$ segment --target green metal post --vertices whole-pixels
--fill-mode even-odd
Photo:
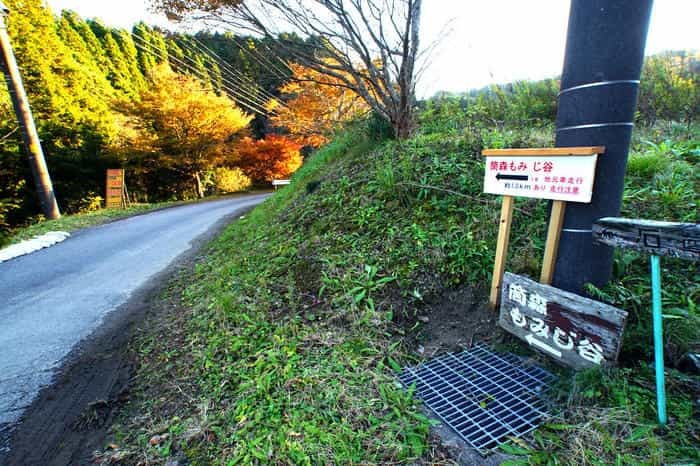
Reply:
[[[665,426],[667,422],[664,370],[663,341],[661,291],[660,262],[659,256],[651,255],[651,269],[652,289],[653,311],[654,347],[655,361],[658,420],[661,426]]]

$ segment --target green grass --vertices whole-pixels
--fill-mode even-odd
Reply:
[[[324,196],[306,193],[306,183],[315,179],[330,164],[363,154],[372,144],[362,140],[337,142],[315,156],[294,179],[294,185],[279,192],[243,220],[236,223],[213,243],[208,260],[199,265],[191,285],[184,291],[184,299],[192,308],[183,348],[170,347],[166,364],[179,364],[191,354],[190,364],[180,368],[184,380],[197,380],[197,408],[184,415],[181,411],[176,419],[159,419],[157,431],[178,432],[167,454],[186,454],[194,464],[247,464],[272,462],[289,464],[411,462],[424,454],[429,423],[410,395],[395,385],[392,368],[392,326],[387,306],[374,299],[391,282],[383,271],[354,264],[343,278],[336,276],[340,264],[306,263],[302,257],[315,239],[303,225],[304,219],[285,217],[290,207],[311,196],[321,200]],[[147,446],[153,432],[135,434],[133,426],[123,430],[120,444],[136,442],[135,451],[147,451],[157,459],[164,452]],[[156,341],[141,352],[144,359],[164,351]],[[334,190],[334,183],[324,181],[318,190]],[[206,432],[207,442],[186,432]],[[347,287],[345,294],[338,294],[335,287]],[[357,259],[360,251],[355,251],[348,254]]]
[[[511,146],[549,145],[547,130],[514,130],[498,135],[491,130],[459,132],[452,127],[448,133],[426,131],[405,142],[372,143],[361,131],[349,131],[315,154],[293,178],[293,183],[227,229],[211,246],[206,261],[199,264],[181,295],[185,309],[165,338],[149,336],[140,342],[139,386],[145,395],[133,404],[118,430],[119,455],[125,463],[187,457],[192,464],[356,464],[441,462],[443,458],[428,436],[429,422],[412,396],[396,386],[395,371],[401,364],[417,360],[411,354],[418,323],[416,317],[427,297],[438,298],[452,286],[482,287],[490,277],[499,211],[498,199],[481,193],[482,147],[500,138]],[[531,442],[503,447],[524,456],[514,461],[529,464],[658,464],[671,461],[697,460],[697,433],[700,427],[694,416],[689,389],[675,373],[668,376],[671,422],[668,433],[654,429],[653,377],[648,368],[651,332],[646,261],[640,256],[621,255],[616,259],[614,283],[593,293],[630,311],[621,369],[573,376],[562,370],[558,419],[537,432]],[[675,135],[669,149],[636,143],[625,199],[625,215],[641,214],[668,220],[687,220],[697,213],[697,134]],[[666,312],[686,317],[667,321],[667,346],[677,352],[699,343],[697,304],[700,282],[688,263],[664,260]],[[543,250],[546,202],[521,200],[517,206],[508,270],[536,277]],[[148,444],[153,435],[167,433],[168,440],[155,446]],[[655,141],[664,141],[664,134],[651,134]]]
[[[84,213],[69,215],[64,215],[60,218],[56,220],[43,220],[14,232],[9,238],[7,242],[11,244],[35,237],[53,231],[57,231],[72,232],[81,229],[106,223],[114,220],[147,212],[153,210],[177,204],[177,202],[164,202],[166,203],[146,204],[137,204],[125,209],[105,209]]]
[[[624,465],[698,464],[700,460],[697,414],[693,405],[693,391],[697,389],[698,380],[671,370],[667,376],[667,409],[669,420],[667,428],[659,427],[656,416],[656,398],[652,368],[642,362],[633,367],[604,371],[594,370],[580,373],[565,380],[558,390],[561,413],[536,431],[531,441],[514,440],[500,448],[517,457],[507,465],[556,465],[561,464]]]

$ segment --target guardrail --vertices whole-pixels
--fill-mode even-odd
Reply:
[[[272,181],[272,185],[275,189],[276,191],[279,186],[285,186],[290,184],[292,182],[291,181],[287,179],[285,180],[274,180]]]

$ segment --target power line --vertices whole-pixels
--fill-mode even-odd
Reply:
[[[278,98],[263,88],[261,87],[248,76],[238,70],[237,70],[230,65],[217,53],[197,38],[194,34],[191,38],[198,43],[202,47],[194,46],[201,52],[216,57],[218,63],[231,73],[240,76],[240,78],[248,82],[258,90],[262,94],[266,96],[270,99],[279,100]]]
[[[227,66],[223,61],[219,62],[210,54],[198,47],[188,44],[184,41],[177,45],[189,50],[191,52],[202,54],[206,56],[210,60],[218,65],[222,76],[222,80],[235,87],[241,92],[245,93],[251,99],[263,106],[265,106],[269,103],[265,101],[266,97],[271,100],[279,101],[276,97],[264,91],[259,86],[250,80],[250,85],[242,82],[240,78],[233,76]],[[247,79],[243,74],[241,76]]]
[[[133,33],[132,36],[144,45],[142,45],[134,41],[134,45],[143,51],[150,53],[154,53],[160,58],[164,60],[171,60],[177,63],[193,73],[198,78],[205,82],[211,82],[211,76],[202,77],[202,70],[196,68],[184,62],[171,54],[161,46],[150,43],[143,38]],[[265,104],[259,101],[240,94],[243,89],[239,91],[230,88],[225,85],[221,84],[221,87],[226,90],[237,103],[242,106],[259,115],[265,115],[277,112],[273,109],[269,110],[265,109]],[[241,85],[238,79],[229,75],[227,80],[223,75],[223,71],[220,64],[221,77],[222,81],[230,85],[236,86],[236,84],[232,84],[231,79],[240,86]],[[290,108],[286,104],[274,96],[271,97],[285,108]],[[235,70],[225,63],[219,55],[220,62],[230,70]],[[185,52],[184,57],[193,63],[198,64]],[[252,83],[252,85],[257,86],[249,77],[242,75],[242,78]],[[210,54],[204,53],[214,63],[219,61],[212,59]],[[191,52],[198,53],[189,47],[185,47]],[[191,37],[200,42],[196,37],[192,36]],[[202,44],[205,47],[210,50],[206,45]],[[216,55],[216,52],[211,52]]]
[[[171,60],[179,64],[191,72],[197,77],[204,82],[211,82],[211,76],[202,77],[201,71],[175,57],[171,56],[167,51],[153,44],[151,44],[144,39],[132,33],[133,37],[138,40],[141,44],[134,42],[134,45],[144,52],[155,54],[160,58],[164,60]],[[255,113],[263,115],[268,113],[260,103],[251,100],[241,95],[236,91],[222,84],[221,87],[226,90],[237,103]]]
[[[289,66],[279,55],[275,54],[269,46],[262,40],[260,40],[260,44],[266,48],[284,67],[288,72],[293,73],[293,71]]]
[[[254,104],[259,107],[265,109],[267,108],[267,103],[256,95],[253,94],[244,89],[241,89],[240,83],[231,81],[231,80],[224,77],[222,72],[221,78],[223,82],[238,90],[235,90],[223,85],[221,86],[230,93],[244,99],[249,102]],[[182,64],[180,60],[175,57],[170,56],[167,50],[163,51],[163,48],[158,49],[171,59]],[[191,62],[195,67],[199,64],[192,58],[185,53],[184,58]],[[190,67],[187,69],[191,69],[191,65]],[[157,47],[153,45],[150,46]]]
[[[149,43],[144,39],[134,35],[134,36],[141,44],[134,42],[134,44],[141,50],[153,54],[165,61],[172,60],[185,68],[202,81],[211,83],[211,76],[202,77],[201,71],[182,61],[175,57],[171,56],[161,48],[155,45]],[[238,103],[255,112],[256,113],[261,113],[259,108],[256,108],[255,103],[251,106],[247,102],[243,102],[238,99],[235,99]],[[233,95],[237,97],[237,92],[223,85],[221,87]]]
[[[281,106],[290,110],[290,107],[279,98],[270,93],[261,87],[248,76],[242,73],[227,63],[219,54],[204,43],[195,35],[188,36],[200,45],[199,46],[182,41],[182,45],[191,51],[197,53],[202,53],[206,55],[211,59],[219,64],[223,73],[226,70],[240,75],[240,78],[248,82],[264,95],[267,95],[270,99],[275,101]],[[237,46],[248,53],[247,49],[243,48],[233,35],[232,38]],[[291,69],[278,57],[281,63],[291,71]],[[263,66],[265,65],[251,55],[257,62]],[[287,79],[286,75],[281,78]],[[232,79],[237,80],[232,75]],[[278,73],[277,77],[280,77]]]
[[[235,79],[233,79],[229,76],[225,76],[220,66],[219,67],[220,75],[222,82],[234,87],[239,92],[243,94],[248,100],[253,102],[263,108],[267,108],[268,103],[262,98],[256,94],[242,86],[240,82]],[[184,57],[196,66],[197,64],[187,53]],[[212,59],[208,55],[207,58]]]
[[[282,71],[273,63],[263,55],[258,52],[254,47],[252,52],[246,47],[242,46],[234,34],[230,37],[242,51],[246,53],[261,66],[264,68],[271,68],[271,70],[275,76],[281,79],[287,79],[286,73]],[[254,51],[258,56],[257,58],[253,53]],[[267,64],[263,63],[265,60]],[[285,66],[289,67],[285,63]]]

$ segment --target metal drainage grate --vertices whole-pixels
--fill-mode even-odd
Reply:
[[[523,364],[522,360],[512,354],[495,354],[482,345],[477,345],[469,350],[458,354],[448,354],[414,367],[405,367],[399,379],[408,388],[415,383],[417,396],[441,419],[473,447],[479,450],[492,449],[504,441],[507,435],[520,436],[534,430],[547,412],[547,406],[541,395],[543,391],[556,377],[539,367]]]

